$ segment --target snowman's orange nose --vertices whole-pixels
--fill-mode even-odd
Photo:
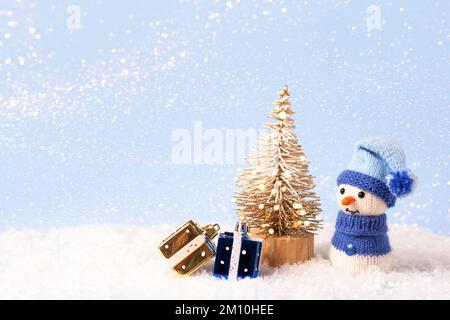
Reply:
[[[357,200],[352,196],[348,196],[344,198],[343,198],[341,202],[343,206],[344,205],[349,205],[355,202]]]

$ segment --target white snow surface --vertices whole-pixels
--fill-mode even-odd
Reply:
[[[211,275],[212,262],[190,277],[180,278],[171,270],[157,249],[158,244],[177,227],[172,225],[149,226],[93,226],[65,228],[41,233],[34,231],[7,232],[0,235],[0,299],[221,299],[450,299],[450,237],[438,235],[404,225],[391,226],[390,237],[394,258],[394,268],[390,273],[372,272],[355,277],[332,268],[328,259],[328,248],[333,230],[332,225],[326,225],[324,231],[316,238],[315,257],[307,263],[282,267],[278,269],[263,268],[263,273],[259,278],[234,281],[216,279]]]

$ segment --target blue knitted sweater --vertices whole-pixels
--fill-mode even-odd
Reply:
[[[389,253],[391,250],[387,234],[386,214],[375,216],[370,216],[350,215],[340,211],[338,214],[335,233],[332,239],[332,245],[337,249],[343,251],[348,255],[379,256]]]

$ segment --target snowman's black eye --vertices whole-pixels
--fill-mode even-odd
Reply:
[[[361,191],[358,193],[358,197],[362,199],[363,198],[365,197],[365,192]]]
[[[345,192],[345,188],[341,188],[340,190],[340,194],[342,194],[342,196]]]

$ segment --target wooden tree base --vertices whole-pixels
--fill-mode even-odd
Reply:
[[[300,263],[310,259],[314,253],[314,235],[308,235],[301,237],[290,237],[286,236],[274,237],[268,237],[263,240],[262,258],[262,262],[272,267],[277,267],[286,264],[291,264]],[[258,235],[253,234],[254,237],[258,237]]]

